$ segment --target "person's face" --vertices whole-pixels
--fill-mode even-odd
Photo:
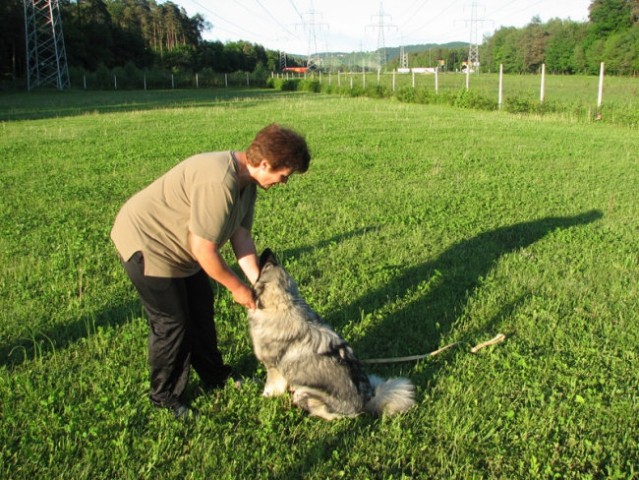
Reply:
[[[275,170],[264,160],[260,165],[260,167],[256,179],[259,186],[267,191],[272,186],[280,184],[286,184],[289,178],[293,173],[293,169],[284,167],[280,169]]]

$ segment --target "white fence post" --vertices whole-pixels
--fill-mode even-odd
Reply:
[[[436,67],[435,70],[435,93],[438,94],[439,88],[439,79],[438,77],[439,67]]]
[[[499,79],[498,100],[498,108],[501,109],[503,101],[503,64],[500,64],[499,73]]]
[[[603,102],[603,95],[604,73],[604,62],[601,62],[600,67],[599,85],[598,90],[598,96],[597,107],[600,108]]]
[[[540,98],[540,103],[543,104],[545,95],[545,64],[542,64],[541,69],[541,77]]]

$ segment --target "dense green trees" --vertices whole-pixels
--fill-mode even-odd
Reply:
[[[151,0],[60,0],[68,62],[71,67],[89,72],[113,68],[162,69],[176,73],[208,71],[229,73],[238,71],[275,70],[279,67],[279,53],[245,41],[228,42],[202,41],[202,33],[210,26],[201,15],[189,17],[184,9],[171,1]],[[591,0],[588,23],[553,18],[544,24],[536,17],[524,28],[502,27],[484,41],[480,48],[482,71],[497,71],[501,63],[508,73],[535,73],[544,63],[549,72],[566,74],[581,73],[597,73],[600,62],[605,61],[607,72],[626,75],[639,73],[639,0]],[[22,0],[1,0],[0,5],[0,80],[24,79],[25,71],[24,9]],[[434,66],[443,59],[447,70],[459,69],[468,54],[467,48],[457,45],[435,46],[422,46],[421,52],[410,50],[409,57],[410,66]],[[389,66],[398,66],[398,50],[389,59]],[[289,58],[289,66],[298,63]]]
[[[484,41],[480,54],[483,68],[496,71],[502,63],[506,72],[527,73],[537,72],[541,64],[545,63],[548,70],[554,73],[598,73],[600,62],[605,62],[607,72],[626,75],[639,73],[639,0],[593,0],[589,10],[589,23],[580,23],[568,20],[553,19],[543,24],[536,17],[523,29],[508,27],[501,28]]]
[[[161,2],[154,0],[60,0],[60,4],[68,62],[72,68],[95,72],[101,69],[128,66],[140,69],[157,68],[178,72],[197,72],[205,69],[216,72],[254,71],[258,68],[276,69],[279,61],[278,52],[267,52],[262,46],[243,41],[228,43],[202,41],[202,34],[209,26],[201,15],[189,17],[184,9],[171,1]],[[25,73],[24,9],[22,0],[1,0],[0,5],[0,79],[10,80],[23,77]]]

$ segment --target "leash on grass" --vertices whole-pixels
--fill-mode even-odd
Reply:
[[[360,360],[362,363],[371,364],[398,363],[403,362],[415,361],[434,356],[439,354],[458,345],[463,342],[455,342],[429,353],[404,357],[384,358],[370,359]],[[500,333],[494,337],[494,338],[476,345],[470,349],[470,353],[476,353],[483,348],[503,342],[506,338],[505,334]]]

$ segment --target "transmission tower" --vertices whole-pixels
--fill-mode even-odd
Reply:
[[[469,51],[467,69],[475,68],[478,73],[479,71],[480,61],[479,57],[478,34],[477,4],[477,2],[473,2],[471,6],[470,34]]]
[[[408,55],[405,51],[403,44],[400,48],[400,68],[404,68],[402,69],[408,68],[409,63],[408,60]]]
[[[305,22],[302,17],[302,26],[306,31],[308,40],[308,44],[307,67],[312,68],[321,66],[321,59],[318,51],[316,29],[324,28],[327,24],[317,21],[317,18],[322,16],[314,9],[312,0],[310,10],[305,14],[309,20]]]
[[[383,3],[380,1],[380,7],[379,14],[372,16],[373,18],[377,17],[377,23],[367,26],[371,28],[377,29],[378,33],[377,46],[377,51],[378,69],[381,70],[386,62],[385,34],[385,30],[393,28],[397,29],[397,25],[387,24],[385,22],[385,17],[391,17],[383,12]]]
[[[475,68],[475,72],[479,72],[480,65],[479,46],[479,24],[488,23],[493,23],[493,21],[482,18],[478,18],[477,9],[478,11],[478,3],[475,0],[471,5],[471,17],[469,21],[470,25],[470,36],[468,60],[468,69]]]
[[[279,58],[279,64],[280,70],[283,70],[286,66],[287,68],[287,56],[285,51],[280,51]]]
[[[27,89],[31,90],[37,87],[51,85],[61,90],[70,86],[70,82],[59,5],[59,0],[23,0],[25,17],[26,58],[27,68]]]

